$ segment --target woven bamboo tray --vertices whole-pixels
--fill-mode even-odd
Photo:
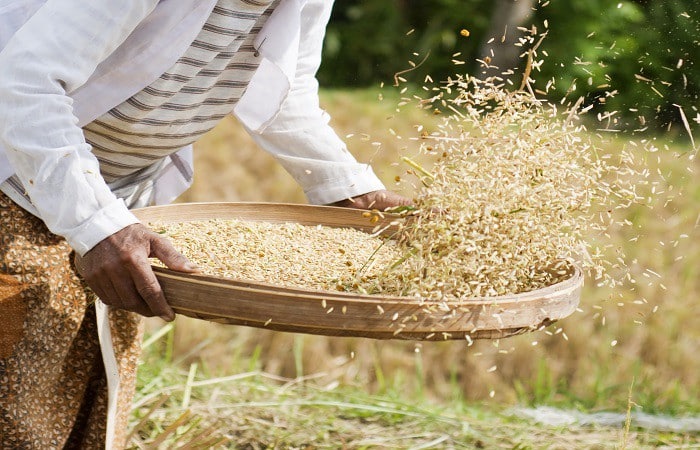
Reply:
[[[214,322],[320,335],[365,337],[379,339],[431,340],[501,338],[538,329],[573,313],[579,302],[583,278],[578,266],[570,266],[570,277],[564,281],[546,288],[510,296],[468,299],[447,309],[443,305],[414,298],[355,294],[278,286],[265,283],[178,272],[158,267],[154,270],[168,301],[176,313]],[[219,218],[229,218],[276,223],[293,222],[304,224],[354,228],[370,232],[378,223],[370,224],[360,210],[319,206],[266,203],[189,203],[145,208],[133,211],[142,222],[181,222]]]

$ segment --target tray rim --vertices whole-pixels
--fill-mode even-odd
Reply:
[[[533,300],[554,293],[562,293],[577,289],[583,280],[583,274],[580,268],[572,262],[571,267],[572,275],[560,282],[538,289],[510,295],[487,297],[473,297],[457,300],[437,301],[411,296],[394,296],[378,294],[357,294],[349,292],[281,286],[257,281],[181,272],[159,266],[152,266],[155,273],[160,274],[174,276],[184,279],[190,279],[198,283],[230,288],[257,290],[263,292],[277,292],[296,295],[317,297],[321,296],[330,299],[358,302],[376,303],[380,299],[382,303],[403,304],[414,304],[418,306],[440,306],[446,304],[452,307],[508,304]]]
[[[204,283],[222,284],[227,286],[244,287],[259,286],[267,290],[288,292],[293,293],[322,295],[333,297],[337,296],[344,300],[369,301],[376,302],[376,299],[401,303],[413,302],[422,305],[441,305],[445,302],[449,305],[458,305],[467,304],[471,305],[509,303],[516,301],[525,301],[532,297],[540,297],[548,294],[576,289],[583,280],[583,273],[579,266],[571,261],[567,261],[572,272],[571,276],[557,283],[542,288],[515,294],[487,297],[470,297],[458,300],[436,301],[410,296],[394,296],[378,294],[358,294],[346,292],[277,285],[260,281],[241,279],[194,273],[181,272],[159,266],[152,265],[154,272],[187,278]],[[180,203],[136,209],[132,211],[141,220],[138,214],[160,210],[217,206],[221,207],[232,206],[260,207],[264,208],[283,207],[323,209],[327,210],[364,212],[366,210],[322,205],[312,205],[292,203],[258,202],[193,202],[191,203]],[[386,214],[385,222],[401,219],[401,216]],[[186,220],[180,222],[191,222],[201,220],[195,218]],[[266,220],[250,220],[253,221],[266,222]],[[337,227],[343,227],[336,225],[327,225]],[[348,225],[347,228],[356,228]]]
[[[457,300],[441,301],[409,296],[371,295],[348,292],[278,285],[259,281],[238,279],[198,273],[185,273],[158,266],[152,266],[161,286],[173,295],[171,304],[176,313],[208,321],[283,331],[332,336],[349,336],[382,339],[441,340],[440,334],[449,334],[451,339],[474,338],[500,338],[535,330],[569,316],[577,309],[583,284],[583,272],[577,264],[567,260],[571,274],[568,278],[546,287],[516,294],[490,297],[474,297]],[[365,210],[289,203],[251,202],[199,202],[156,206],[133,211],[147,226],[149,222],[184,222],[217,218],[212,213],[220,213],[219,218],[238,218],[244,220],[277,223],[286,222],[354,228],[367,232],[378,226],[388,226],[400,216],[385,215],[379,222],[363,227],[355,223]],[[394,325],[376,317],[373,311],[377,305],[388,311],[401,311],[420,317],[420,322],[397,334]],[[299,301],[297,311],[274,321],[264,307],[257,308],[254,298],[271,302],[282,310]],[[346,317],[345,321],[335,315],[319,316],[315,311],[316,305],[325,307],[326,302],[337,307],[344,305],[356,311]],[[310,220],[297,220],[304,212],[313,211],[335,212],[331,225],[320,220],[317,215]],[[237,303],[230,308],[206,301],[212,293],[223,298],[237,299]],[[298,311],[306,311],[317,320],[299,319]],[[180,289],[189,289],[191,297],[180,295]],[[244,216],[253,215],[262,210],[260,219]],[[365,329],[357,320],[368,320]],[[271,317],[264,322],[263,316]],[[449,319],[446,311],[453,315]]]

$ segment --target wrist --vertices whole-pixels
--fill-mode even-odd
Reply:
[[[129,210],[121,199],[118,199],[97,211],[77,227],[63,234],[69,245],[81,256],[83,256],[96,245],[108,237],[128,226],[140,222]]]

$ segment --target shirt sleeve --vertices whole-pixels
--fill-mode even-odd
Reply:
[[[318,87],[316,73],[320,65],[323,40],[332,5],[329,0],[307,0],[301,12],[301,28],[297,67],[288,95],[276,117],[260,132],[248,131],[259,146],[269,152],[291,175],[303,189],[310,203],[326,204],[385,188],[368,164],[358,163],[329,124],[330,116],[319,106]]]
[[[43,221],[53,233],[63,236],[81,256],[103,239],[130,224],[138,222],[123,202],[113,195],[100,174],[98,162],[77,123],[69,94],[86,82],[99,63],[116,49],[157,4],[157,0],[48,0],[11,39],[0,54],[0,140],[5,148],[7,158]]]

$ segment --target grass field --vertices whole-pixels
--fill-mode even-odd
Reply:
[[[453,398],[436,401],[428,399],[420,386],[372,394],[361,385],[339,383],[339,372],[348,368],[348,364],[335,359],[336,370],[291,378],[280,377],[257,369],[264,355],[236,359],[240,365],[229,369],[229,375],[217,377],[199,363],[184,365],[182,360],[171,360],[172,327],[168,325],[164,336],[148,345],[139,378],[140,382],[132,424],[133,435],[130,442],[134,448],[228,448],[261,449],[268,448],[291,449],[430,449],[437,448],[462,449],[483,448],[530,449],[549,448],[554,449],[699,448],[700,440],[698,434],[660,429],[653,430],[637,429],[634,420],[625,415],[613,426],[577,423],[540,424],[523,415],[519,410],[492,402],[465,402],[457,393]],[[620,412],[624,414],[631,413],[631,408]],[[190,350],[196,354],[201,346]]]
[[[699,448],[698,436],[680,433],[649,433],[636,430],[538,426],[506,413],[514,405],[551,405],[590,411],[640,411],[681,416],[700,413],[700,267],[700,244],[698,238],[700,182],[694,174],[698,167],[681,138],[669,134],[657,142],[658,152],[643,154],[642,165],[651,171],[644,189],[655,201],[625,211],[632,226],[609,230],[613,244],[610,259],[622,250],[633,279],[614,289],[597,287],[587,279],[580,312],[542,332],[497,341],[421,343],[307,336],[225,326],[182,318],[147,354],[141,372],[138,415],[143,415],[162,393],[170,395],[144,428],[156,434],[188,409],[207,424],[216,416],[221,424],[204,438],[223,439],[233,448],[336,448],[453,448],[642,448],[646,447]],[[303,195],[292,180],[269,156],[258,150],[234,120],[226,120],[199,143],[196,153],[197,176],[193,187],[180,201],[254,201],[305,202]],[[340,136],[351,135],[347,143],[359,160],[370,162],[390,189],[406,168],[396,165],[401,151],[411,153],[417,122],[429,127],[435,119],[409,107],[396,114],[393,101],[378,102],[376,90],[323,92],[323,101]],[[620,136],[605,145],[610,154],[630,144]],[[196,380],[213,380],[238,374],[236,378],[194,388]],[[152,320],[148,327],[154,331],[162,324]],[[396,445],[381,440],[405,438]]]

